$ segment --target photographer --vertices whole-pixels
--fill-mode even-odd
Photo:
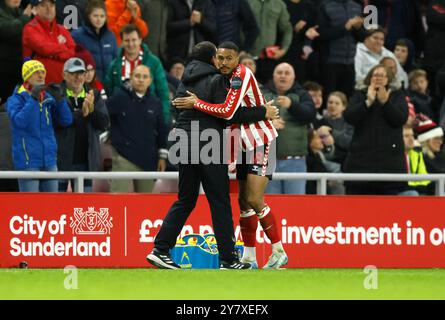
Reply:
[[[45,66],[40,62],[33,59],[24,63],[22,69],[23,85],[17,88],[7,102],[7,110],[11,123],[13,144],[12,142],[13,161],[15,170],[38,171],[57,171],[57,145],[54,133],[53,122],[61,126],[69,126],[72,122],[72,116],[66,100],[61,97],[56,98],[50,94],[44,84],[46,75]],[[19,189],[23,192],[57,192],[57,180],[19,179]]]

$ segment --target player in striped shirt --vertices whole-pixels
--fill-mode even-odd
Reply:
[[[271,178],[274,167],[274,159],[269,158],[270,152],[274,147],[274,141],[278,134],[270,120],[247,124],[235,124],[231,126],[231,137],[239,133],[241,148],[241,157],[236,158],[242,162],[236,164],[237,176],[239,183],[239,203],[241,211],[240,220],[241,231],[245,247],[241,262],[248,262],[253,265],[257,265],[255,247],[258,218],[265,233],[272,243],[272,254],[264,267],[266,269],[277,269],[287,264],[288,259],[282,245],[278,227],[271,209],[264,201],[264,195],[268,182]],[[213,116],[230,120],[239,107],[249,107],[264,106],[266,103],[253,74],[249,69],[239,63],[239,49],[233,42],[223,42],[218,48],[216,59],[217,66],[224,77],[222,86],[217,90],[226,95],[224,104],[211,104],[201,100],[191,92],[188,97],[175,99],[173,103],[178,108],[194,108]]]

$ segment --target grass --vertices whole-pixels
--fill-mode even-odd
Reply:
[[[64,283],[69,275],[64,273],[62,269],[0,269],[0,299],[114,299],[203,300],[214,299],[229,300],[244,299],[250,300],[271,299],[289,300],[302,299],[445,299],[445,269],[378,269],[378,289],[368,290],[364,288],[364,281],[368,275],[359,269],[294,269],[267,271],[261,270],[234,271],[230,270],[185,270],[177,271],[146,269],[78,269],[78,290],[68,290],[64,288]]]

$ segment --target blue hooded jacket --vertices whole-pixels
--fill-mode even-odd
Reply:
[[[57,145],[54,133],[53,125],[53,121],[60,126],[69,126],[72,122],[72,116],[66,100],[64,99],[58,103],[47,91],[41,104],[31,96],[22,85],[15,90],[13,95],[7,99],[7,111],[11,122],[12,136],[12,150],[14,169],[21,170],[31,168],[45,168],[56,165],[57,161]]]

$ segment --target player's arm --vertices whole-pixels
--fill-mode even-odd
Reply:
[[[232,79],[231,86],[224,102],[220,104],[214,104],[202,100],[192,93],[188,91],[189,96],[185,98],[179,98],[174,100],[173,105],[177,108],[190,108],[193,101],[192,107],[200,111],[216,117],[228,120],[232,119],[232,118],[242,102],[243,98],[246,94],[249,82],[251,79],[250,73],[246,72],[246,68],[241,68],[240,74]],[[239,72],[238,68],[235,72]]]

